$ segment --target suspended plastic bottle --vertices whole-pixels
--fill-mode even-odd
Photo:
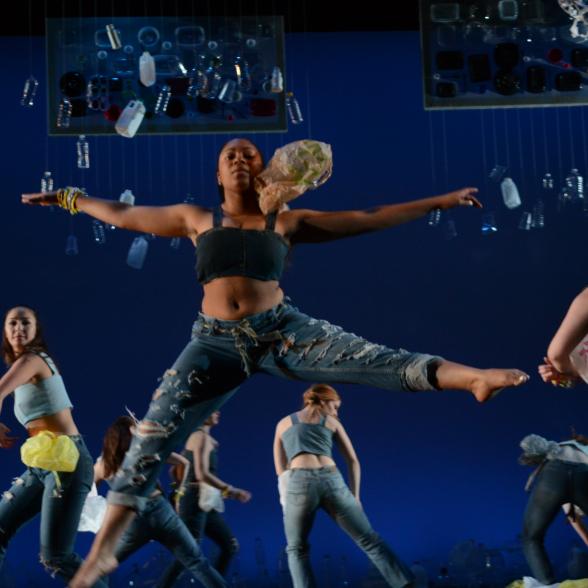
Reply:
[[[451,240],[457,237],[458,234],[455,223],[453,219],[447,219],[443,226],[443,235],[446,240]]]
[[[533,207],[532,214],[531,227],[534,229],[543,229],[545,225],[545,219],[544,204],[542,199],[537,199]]]
[[[195,68],[191,70],[189,77],[190,79],[188,88],[186,93],[189,98],[195,98],[200,95],[201,96],[206,97],[208,92],[208,79],[206,75],[200,70]]]
[[[135,197],[130,189],[125,189],[121,194],[119,198],[119,202],[133,206],[135,203]]]
[[[239,102],[242,97],[241,93],[237,89],[237,82],[231,79],[227,79],[224,84],[218,95],[218,99],[223,102],[228,103]]]
[[[173,237],[170,242],[170,248],[175,249],[173,250],[178,250],[181,244],[181,238],[179,237]]]
[[[550,172],[546,172],[542,179],[542,186],[544,190],[553,190],[554,188],[554,179]]]
[[[292,92],[288,92],[286,95],[286,106],[287,110],[290,120],[293,124],[301,124],[304,120],[299,104]]]
[[[512,178],[506,176],[501,183],[501,190],[504,203],[507,208],[512,209],[516,208],[521,205],[521,199],[516,185]]]
[[[72,108],[72,104],[68,98],[62,98],[59,105],[58,110],[56,124],[58,128],[69,128],[71,122]]]
[[[65,251],[66,255],[71,256],[78,255],[79,251],[78,250],[78,244],[76,236],[73,234],[71,234],[67,237]]]
[[[162,114],[166,112],[171,96],[171,90],[170,86],[166,84],[161,89],[157,98],[156,104],[154,110],[154,114]]]
[[[76,144],[77,156],[77,167],[80,169],[89,169],[90,167],[89,145],[85,135],[80,135],[78,140]]]
[[[234,64],[238,87],[243,91],[247,92],[251,90],[252,84],[250,69],[247,61],[238,56],[235,60]]]
[[[126,263],[131,267],[138,270],[142,269],[147,255],[149,244],[147,240],[144,236],[138,236],[133,241],[128,252]]]
[[[274,66],[272,70],[271,81],[271,93],[279,93],[283,92],[284,88],[283,83],[283,76],[281,70],[279,66]]]
[[[101,245],[105,244],[106,240],[106,233],[104,225],[100,220],[94,219],[92,222],[92,228],[93,236],[94,240],[97,245]]]
[[[435,208],[429,213],[427,223],[429,227],[438,227],[441,221],[442,216],[442,212],[440,208]]]
[[[507,171],[507,167],[503,165],[497,164],[492,168],[489,174],[489,179],[498,183],[502,181]]]
[[[120,135],[127,138],[133,138],[135,135],[144,118],[146,111],[144,104],[139,100],[131,100],[120,115],[115,125],[116,132]]]
[[[155,61],[152,55],[148,51],[144,51],[140,58],[139,62],[140,80],[143,85],[149,87],[155,84],[156,80],[156,74]]]
[[[583,176],[581,176],[577,168],[573,168],[570,172],[565,181],[566,185],[569,189],[570,196],[572,201],[584,201],[584,191]]]
[[[25,107],[32,107],[34,104],[34,100],[39,83],[34,76],[31,75],[25,82],[22,96],[21,101],[21,105]]]
[[[41,180],[41,193],[53,192],[54,183],[52,175],[50,171],[45,171]]]
[[[525,211],[522,214],[518,227],[520,230],[529,231],[531,230],[533,221],[532,214],[531,212]]]
[[[122,45],[119,33],[114,24],[106,24],[106,32],[112,49],[115,50],[121,49]]]
[[[216,67],[211,66],[206,70],[207,84],[207,93],[206,97],[210,99],[215,99],[217,96],[221,86],[221,76]]]
[[[498,229],[496,222],[494,213],[487,213],[482,216],[482,220],[481,231],[483,235],[490,235],[496,233]]]

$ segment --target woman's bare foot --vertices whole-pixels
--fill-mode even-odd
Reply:
[[[91,588],[101,577],[112,573],[118,566],[118,562],[114,556],[93,557],[89,555],[80,567],[77,572],[68,585],[71,588]]]
[[[479,373],[473,378],[469,388],[472,393],[479,402],[484,402],[494,397],[505,387],[518,386],[524,384],[529,380],[529,376],[525,373],[517,369],[487,369],[478,371]]]

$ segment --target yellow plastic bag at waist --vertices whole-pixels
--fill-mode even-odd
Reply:
[[[30,467],[35,467],[57,472],[73,472],[76,468],[79,457],[79,451],[73,440],[69,436],[55,433],[50,431],[42,431],[27,440],[21,447],[21,459],[24,464]]]

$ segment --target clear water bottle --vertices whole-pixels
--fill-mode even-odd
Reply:
[[[442,216],[442,212],[440,208],[436,208],[429,212],[427,223],[429,227],[438,227],[441,221]]]
[[[536,229],[543,229],[545,225],[545,214],[544,203],[542,199],[537,199],[533,207],[531,218],[532,216],[531,224],[531,228]]]
[[[207,83],[207,92],[206,97],[209,99],[214,99],[216,98],[221,87],[221,76],[217,68],[211,65],[206,71]]]
[[[175,250],[178,250],[180,246],[181,242],[181,238],[179,237],[173,237],[170,242],[170,247]]]
[[[92,230],[94,242],[98,245],[103,245],[106,241],[106,233],[104,225],[100,220],[94,219],[92,222]]]
[[[287,110],[290,120],[293,124],[301,124],[304,120],[299,104],[292,92],[288,92],[286,95],[286,106]]]
[[[43,193],[52,192],[54,187],[54,183],[52,175],[50,171],[45,171],[41,180],[41,192]]]
[[[496,222],[494,213],[487,213],[482,216],[482,220],[481,231],[483,235],[490,235],[496,233],[498,229]]]
[[[488,178],[497,183],[501,182],[504,177],[507,170],[507,166],[496,164],[490,172]]]
[[[518,227],[520,230],[529,231],[531,230],[533,221],[532,214],[531,212],[525,211],[524,211],[519,222]]]
[[[68,98],[62,98],[59,105],[58,110],[56,124],[58,128],[69,128],[71,122],[72,110],[72,104]]]
[[[156,80],[156,73],[155,62],[153,57],[148,51],[144,51],[140,58],[139,62],[140,80],[144,86],[149,87],[155,84]]]
[[[227,79],[223,85],[218,95],[218,99],[223,102],[228,103],[239,102],[242,96],[240,92],[237,89],[237,82],[231,79]]]
[[[573,168],[570,172],[565,181],[567,187],[571,197],[571,201],[584,201],[584,193],[583,176],[579,172],[577,168]]]
[[[66,255],[71,256],[78,255],[79,251],[78,250],[78,245],[77,238],[73,233],[67,236],[65,251]]]
[[[115,50],[121,49],[122,45],[119,32],[116,28],[114,24],[107,24],[106,27],[106,32],[112,49]]]
[[[554,188],[554,179],[551,173],[548,172],[543,176],[542,181],[542,186],[544,190],[553,190]]]
[[[195,98],[200,95],[201,96],[206,97],[208,92],[208,79],[206,75],[199,69],[193,68],[189,75],[189,85],[186,93],[189,98]]]
[[[121,194],[119,198],[119,202],[133,206],[135,203],[135,197],[130,189],[125,189]]]
[[[166,84],[161,89],[157,98],[154,110],[154,114],[162,114],[166,112],[171,96],[171,90],[170,86]]]
[[[22,96],[21,101],[21,105],[25,107],[32,107],[34,104],[34,100],[37,90],[39,83],[34,76],[31,75],[25,82]]]
[[[251,75],[248,62],[242,59],[240,55],[235,58],[234,64],[238,87],[243,91],[247,92],[251,90],[252,82]]]
[[[522,204],[518,189],[513,179],[509,177],[505,177],[501,183],[501,191],[504,203],[507,208],[512,209],[516,208]]]
[[[128,252],[126,263],[131,267],[138,270],[142,269],[145,261],[149,246],[148,240],[143,236],[138,236],[133,241]]]
[[[274,66],[272,70],[270,85],[271,93],[280,93],[284,90],[283,81],[283,76],[281,70],[279,66]]]
[[[76,144],[77,156],[77,167],[80,169],[90,169],[90,164],[89,145],[85,135],[80,135],[78,140]]]

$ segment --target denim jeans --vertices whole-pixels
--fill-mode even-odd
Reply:
[[[191,339],[170,370],[166,371],[158,388],[155,392],[146,415],[136,428],[130,448],[114,480],[108,498],[110,502],[137,509],[153,489],[163,463],[174,447],[183,444],[188,435],[235,393],[239,385],[251,375],[258,372],[304,381],[338,383],[356,383],[394,390],[418,390],[433,389],[429,376],[430,366],[439,362],[440,358],[387,347],[369,342],[326,321],[314,319],[300,312],[286,301],[266,311],[238,320],[220,320],[200,314],[194,325]]]
[[[222,577],[210,564],[202,553],[198,544],[188,529],[173,509],[167,499],[160,495],[149,499],[139,515],[135,518],[117,545],[115,552],[116,558],[120,563],[151,540],[157,541],[167,548],[180,563],[180,569],[187,568],[205,588],[226,588],[227,584]]]
[[[180,501],[179,514],[186,526],[197,542],[201,544],[205,536],[209,538],[216,543],[220,551],[217,559],[214,563],[214,567],[221,575],[225,576],[232,557],[237,553],[239,546],[237,541],[221,514],[213,510],[207,512],[200,509],[198,505],[198,486],[189,486]],[[170,588],[182,573],[185,568],[179,559],[170,564],[163,574],[157,585],[158,588]]]
[[[81,436],[70,436],[78,448],[80,454],[76,469],[70,473],[59,472],[60,489],[57,485],[54,472],[38,468],[29,468],[19,477],[15,478],[12,487],[4,493],[0,502],[0,566],[4,560],[9,541],[23,525],[41,512],[40,539],[41,561],[48,572],[61,578],[67,582],[74,576],[82,560],[73,550],[80,517],[85,500],[93,482],[93,461]],[[99,588],[107,585],[100,579],[94,586]]]
[[[313,588],[317,586],[310,563],[310,549],[308,538],[318,509],[323,508],[329,515],[354,541],[366,554],[382,575],[388,585],[397,588],[403,587],[411,583],[414,578],[412,572],[396,556],[381,538],[372,528],[361,506],[352,494],[340,473],[333,466],[314,469],[292,469],[289,479],[284,512],[284,522],[287,545],[288,564],[294,588]]]
[[[588,465],[566,462],[559,460],[550,460],[545,465],[536,480],[524,514],[524,522],[522,538],[524,554],[534,577],[541,582],[548,585],[555,582],[554,573],[544,545],[544,539],[546,531],[560,511],[563,504],[568,503],[576,505],[585,512],[588,512]]]

